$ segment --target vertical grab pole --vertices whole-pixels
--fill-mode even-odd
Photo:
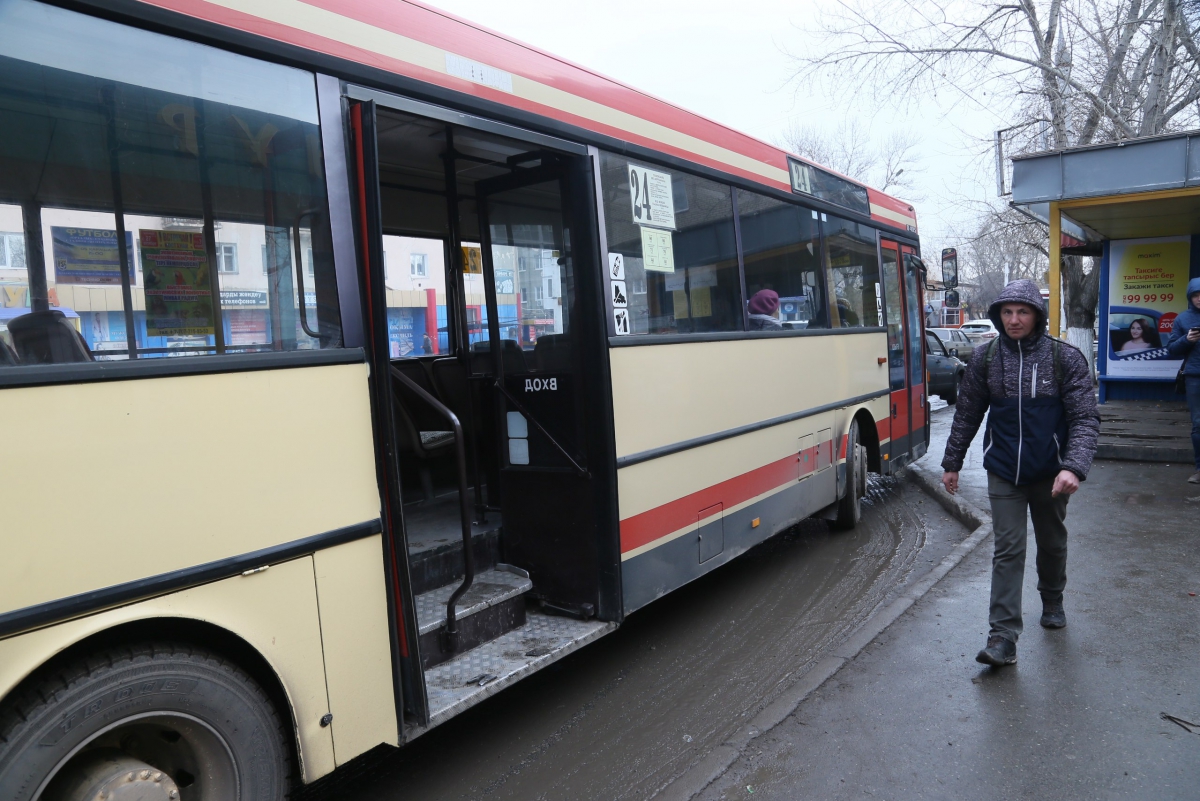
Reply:
[[[1060,333],[1061,279],[1061,214],[1058,203],[1051,201],[1049,217],[1049,284],[1050,294],[1049,325],[1049,335],[1057,337]]]

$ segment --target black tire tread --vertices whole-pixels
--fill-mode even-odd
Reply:
[[[81,683],[98,678],[127,664],[166,659],[197,663],[219,670],[244,687],[267,713],[284,746],[286,776],[293,781],[296,774],[290,743],[291,731],[269,696],[254,678],[234,662],[215,652],[184,641],[155,640],[128,644],[107,646],[60,664],[53,663],[30,676],[7,698],[0,702],[0,762],[5,758],[6,747],[29,721],[37,718],[43,709],[56,703],[62,693],[71,691]]]

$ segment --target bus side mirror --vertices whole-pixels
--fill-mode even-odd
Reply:
[[[942,250],[941,258],[942,272],[942,282],[945,289],[955,289],[958,285],[958,276],[957,253],[956,248],[946,248]]]

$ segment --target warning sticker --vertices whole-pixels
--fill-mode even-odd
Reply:
[[[629,309],[621,308],[619,309],[613,309],[613,316],[615,332],[618,335],[626,335],[630,334]]]
[[[615,280],[625,280],[625,271],[624,258],[623,254],[617,253],[608,253],[610,279]]]
[[[617,281],[615,280],[611,282],[611,299],[613,308],[623,308],[628,306],[628,300],[626,292],[625,281]]]

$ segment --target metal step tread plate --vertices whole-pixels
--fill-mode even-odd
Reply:
[[[431,718],[430,728],[471,707],[543,667],[562,658],[586,644],[615,629],[616,623],[597,621],[581,621],[572,618],[553,616],[531,609],[525,625],[431,669],[425,674]]]
[[[533,586],[529,578],[514,573],[496,569],[489,569],[476,575],[471,587],[456,603],[456,617],[460,619],[501,603],[531,590]],[[415,601],[420,634],[424,635],[434,631],[445,623],[447,602],[452,594],[460,585],[461,581],[434,589],[416,596]]]

